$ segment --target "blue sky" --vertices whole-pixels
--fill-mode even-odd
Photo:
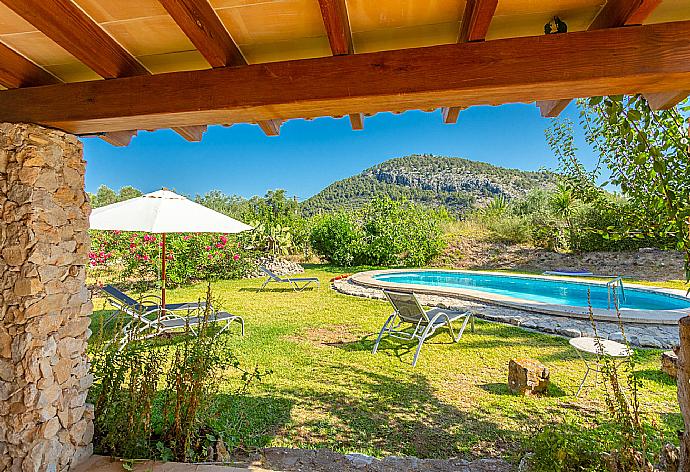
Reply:
[[[555,167],[556,161],[545,140],[544,131],[551,120],[541,118],[537,106],[516,104],[497,107],[475,107],[462,111],[457,124],[447,125],[442,123],[440,111],[429,113],[413,111],[397,115],[385,113],[366,118],[363,131],[352,131],[348,119],[321,118],[312,121],[292,120],[284,124],[279,137],[267,137],[256,125],[237,125],[227,128],[212,125],[200,143],[188,143],[172,131],[141,132],[127,148],[116,148],[98,139],[83,139],[87,163],[86,190],[94,193],[102,183],[116,189],[129,184],[147,193],[165,187],[191,196],[215,189],[247,197],[262,195],[269,189],[283,188],[291,195],[306,199],[334,181],[358,173],[364,169],[388,159],[415,153],[425,153],[461,157],[507,167],[531,170]],[[591,166],[596,160],[578,132],[578,144],[582,161]],[[577,125],[577,110],[572,103],[561,116],[572,118]]]

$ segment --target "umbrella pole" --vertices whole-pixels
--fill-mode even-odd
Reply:
[[[166,233],[162,233],[162,271],[161,273],[162,281],[161,304],[164,311],[166,304],[165,295],[166,297]]]

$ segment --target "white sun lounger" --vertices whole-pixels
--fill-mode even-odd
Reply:
[[[211,314],[206,318],[201,315],[188,316],[195,312],[206,309],[206,302],[167,304],[164,309],[158,304],[148,304],[136,301],[112,285],[107,285],[101,289],[106,295],[106,299],[116,310],[114,317],[126,315],[129,321],[122,327],[119,336],[123,344],[129,339],[135,338],[139,339],[152,337],[164,333],[188,328],[192,334],[197,335],[195,328],[205,323],[213,323],[226,322],[218,334],[229,328],[231,322],[236,321],[241,324],[241,334],[244,335],[244,321],[242,317],[225,312],[215,312],[211,307]]]
[[[462,336],[467,324],[475,315],[471,312],[457,312],[447,311],[437,308],[425,311],[420,304],[414,293],[399,292],[384,290],[384,294],[393,306],[395,311],[384,324],[375,343],[372,353],[376,353],[380,342],[384,335],[407,340],[418,340],[418,345],[413,359],[412,366],[416,365],[421,348],[426,339],[432,336],[437,329],[444,326],[448,327],[450,335],[454,342],[458,342]],[[452,321],[463,320],[458,336],[454,336]],[[410,331],[413,326],[414,330]]]
[[[315,282],[317,286],[320,286],[320,282],[318,278],[314,277],[280,277],[265,267],[260,265],[260,270],[269,276],[258,291],[262,291],[270,282],[287,283],[291,285],[294,291],[302,291],[311,284]]]

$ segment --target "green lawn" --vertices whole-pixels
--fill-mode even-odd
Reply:
[[[327,447],[344,452],[360,452],[377,456],[409,454],[420,457],[481,456],[497,455],[512,458],[542,424],[567,419],[590,429],[607,417],[601,388],[587,388],[579,399],[573,396],[585,368],[564,338],[529,332],[516,327],[478,321],[474,334],[468,330],[460,342],[454,345],[443,329],[424,346],[416,369],[410,366],[415,347],[394,340],[383,344],[376,355],[371,354],[375,334],[392,310],[386,303],[342,295],[330,290],[328,280],[339,272],[324,266],[314,266],[304,274],[321,278],[322,288],[297,293],[273,283],[273,288],[257,294],[260,280],[225,281],[212,284],[213,295],[222,300],[222,309],[244,316],[247,328],[246,336],[230,335],[236,353],[244,366],[273,370],[272,374],[252,384],[244,397],[232,395],[241,381],[232,372],[222,402],[220,419],[228,442],[245,446]],[[642,410],[669,441],[675,441],[675,431],[682,428],[674,381],[659,371],[660,351],[642,350],[640,369],[644,382],[641,394]],[[537,358],[551,370],[549,397],[527,398],[510,395],[506,387],[508,361],[513,357]],[[203,297],[206,286],[202,284],[169,291],[169,302],[194,300]],[[96,310],[102,309],[104,303],[96,299]]]

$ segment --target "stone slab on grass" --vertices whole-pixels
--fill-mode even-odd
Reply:
[[[674,351],[667,351],[662,354],[661,361],[661,370],[673,378],[677,378],[677,367],[678,357]]]
[[[524,358],[514,358],[509,361],[508,385],[511,392],[522,395],[541,394],[546,394],[549,382],[549,371],[543,364],[536,360]]]

